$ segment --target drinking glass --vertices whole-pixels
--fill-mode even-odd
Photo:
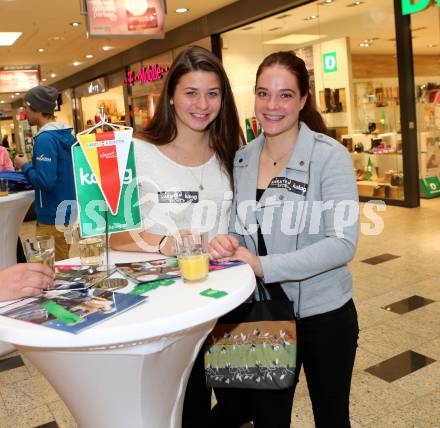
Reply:
[[[177,236],[176,243],[176,253],[182,277],[185,282],[193,282],[205,280],[208,275],[209,266],[208,243],[208,236],[207,232],[202,232],[194,230],[182,232]]]
[[[0,178],[0,197],[3,196],[8,196],[9,190],[8,184],[8,180],[3,178]]]
[[[24,242],[24,249],[27,261],[33,263],[40,263],[44,264],[53,269],[55,258],[55,244],[54,237],[49,235],[44,235],[42,236],[36,236],[32,238],[26,239]]]
[[[79,240],[79,249],[81,264],[91,266],[101,266],[103,263],[103,254],[104,250],[103,239],[100,237],[90,237]]]

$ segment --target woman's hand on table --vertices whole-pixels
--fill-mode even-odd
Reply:
[[[259,257],[248,250],[247,248],[240,246],[233,255],[233,256],[221,259],[218,261],[226,261],[237,260],[249,264],[252,269],[257,277],[263,277],[264,275],[261,263]]]
[[[37,263],[27,263],[23,264],[17,264],[0,272],[0,300],[9,300],[27,297],[35,296],[41,293],[43,289],[53,288],[54,284],[53,280],[54,276],[54,272],[45,265]]]
[[[223,259],[227,257],[232,257],[235,253],[239,247],[239,241],[234,237],[230,235],[216,235],[209,244],[209,255],[212,260],[219,260]]]

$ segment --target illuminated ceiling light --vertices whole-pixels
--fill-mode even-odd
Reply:
[[[16,95],[11,95],[11,99],[12,97],[14,100],[15,96]]]
[[[47,80],[48,79],[44,78],[40,80],[43,82],[46,82]]]
[[[176,11],[176,13],[180,13],[180,14],[188,12],[190,10],[187,8],[178,8],[174,11]]]
[[[438,44],[428,44],[427,47],[429,48],[433,48],[438,46]]]
[[[22,32],[0,32],[0,46],[9,46],[13,45],[16,41],[22,34]]]
[[[318,5],[328,5],[334,2],[336,0],[324,0],[320,2],[319,1]]]
[[[86,59],[90,59],[94,57],[93,56],[92,54],[86,54],[85,57]]]
[[[352,3],[351,3],[345,6],[348,7],[353,7],[358,6],[362,4],[364,4],[364,2],[362,1],[356,1]]]
[[[358,46],[365,48],[369,47],[371,45],[368,43],[360,43],[360,45]]]
[[[19,96],[21,94],[18,92],[16,92],[15,95]]]
[[[43,48],[38,48],[37,51],[38,52],[40,53],[45,52],[45,49]]]
[[[79,61],[75,61],[71,64],[74,66],[78,66],[82,64],[83,63]]]
[[[81,25],[80,22],[79,22],[73,21],[75,22],[71,22],[70,25],[73,27],[77,27]]]
[[[3,104],[6,102],[4,100],[0,100],[0,103]]]
[[[100,48],[102,49],[100,50],[105,51],[109,51],[114,48],[110,46],[104,46]]]
[[[317,19],[319,17],[316,15],[309,15],[311,16],[306,16],[308,17],[304,18],[305,19],[303,20],[310,21]]]
[[[143,15],[147,10],[148,8],[148,4],[147,0],[125,0],[125,6],[127,11],[131,14],[137,16]]]
[[[56,77],[56,74],[55,73],[51,73],[50,76],[52,78]]]

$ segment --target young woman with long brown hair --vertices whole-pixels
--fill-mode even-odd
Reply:
[[[351,275],[347,267],[355,252],[359,229],[357,188],[350,155],[342,145],[326,135],[326,127],[315,107],[309,84],[309,77],[304,62],[292,52],[276,52],[265,58],[257,71],[255,94],[255,113],[265,133],[238,152],[234,164],[235,195],[229,235],[219,235],[210,243],[210,256],[216,259],[237,259],[249,263],[257,277],[261,278],[272,298],[290,299],[297,321],[297,374],[304,367],[317,428],[350,428],[349,409],[349,394],[358,336],[357,316],[352,297],[353,293]],[[215,390],[218,403],[214,411],[215,427],[235,428],[248,421],[253,421],[256,428],[289,428],[296,381],[290,388],[275,390],[219,388]],[[242,210],[249,200],[257,201],[253,209]]]
[[[180,230],[194,228],[207,230],[211,238],[219,233],[227,233],[232,197],[232,173],[234,156],[242,141],[237,112],[229,81],[220,62],[212,53],[201,47],[193,46],[182,51],[175,59],[167,75],[155,113],[147,128],[135,141],[136,161],[141,200],[141,210],[144,230],[140,232],[126,232],[113,235],[111,241],[112,248],[117,250],[158,252],[165,255],[175,255],[175,234]],[[183,414],[183,427],[208,427],[211,403],[211,392],[205,385],[203,361],[200,355],[196,361],[188,383]]]

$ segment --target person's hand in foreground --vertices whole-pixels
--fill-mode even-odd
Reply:
[[[263,271],[259,257],[254,254],[244,247],[239,246],[239,241],[234,237],[230,235],[218,235],[209,243],[209,254],[211,259],[219,262],[237,260],[249,264],[257,277],[263,277]]]
[[[0,271],[0,300],[11,300],[26,297],[36,296],[41,293],[43,289],[53,288],[54,282],[53,284],[54,273],[50,268],[42,264],[36,263],[25,263],[23,264],[18,264],[4,270]]]
[[[239,241],[234,237],[230,235],[217,235],[209,242],[209,254],[211,259],[218,261],[227,257],[232,257],[237,250],[239,246]]]

